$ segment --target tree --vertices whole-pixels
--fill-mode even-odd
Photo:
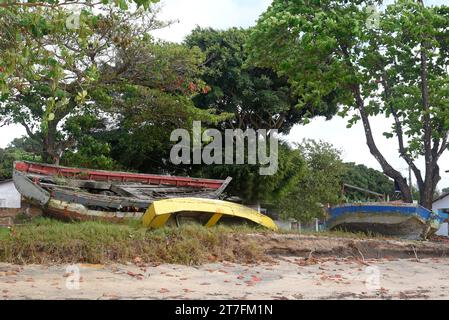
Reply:
[[[212,108],[220,112],[231,113],[235,116],[222,125],[222,127],[236,129],[277,129],[281,132],[288,133],[293,125],[302,121],[305,116],[323,115],[329,117],[335,113],[337,109],[330,109],[324,103],[321,109],[296,108],[298,98],[292,91],[286,77],[279,77],[271,68],[259,68],[247,61],[248,56],[245,49],[245,45],[251,30],[233,28],[223,31],[210,28],[203,29],[198,26],[186,39],[185,43],[189,48],[198,47],[205,53],[204,72],[201,78],[212,88],[195,97],[194,102],[198,107],[207,109]]]
[[[107,100],[106,88],[112,84],[125,81],[133,83],[126,73],[137,64],[125,64],[131,59],[145,46],[145,42],[152,42],[147,33],[166,25],[155,18],[156,11],[148,11],[138,10],[133,13],[123,12],[119,9],[105,8],[100,14],[85,10],[81,12],[81,21],[78,28],[69,28],[65,22],[71,14],[68,10],[40,8],[34,9],[22,8],[14,11],[6,10],[0,11],[2,25],[9,27],[0,29],[0,68],[0,88],[4,90],[0,104],[1,124],[19,123],[24,126],[30,138],[42,144],[42,157],[45,162],[59,163],[64,151],[75,147],[81,135],[90,134],[101,125],[103,120],[98,110],[98,100]],[[10,30],[22,30],[23,25],[31,28],[32,32],[9,33]],[[153,76],[160,80],[156,71],[147,77]],[[154,81],[154,85],[162,86],[161,81]],[[79,123],[90,124],[81,128]],[[94,116],[98,121],[92,121]]]
[[[372,191],[380,194],[392,196],[394,195],[394,182],[383,174],[383,173],[371,168],[369,168],[364,165],[352,163],[344,163],[345,173],[342,179],[342,182],[347,184]],[[346,198],[349,200],[363,200],[367,198],[367,195],[363,193],[355,191],[352,191],[346,194]]]
[[[113,99],[112,104],[116,110],[116,120],[112,128],[99,131],[94,135],[97,140],[108,143],[111,147],[110,156],[118,163],[124,167],[143,172],[157,172],[174,174],[179,173],[190,173],[189,167],[183,166],[175,166],[169,163],[170,157],[170,151],[173,145],[170,141],[171,132],[176,129],[190,129],[194,120],[206,123],[216,123],[225,119],[228,115],[214,115],[206,110],[202,110],[195,107],[189,95],[178,94],[140,86],[128,86],[127,90],[122,89],[118,99]],[[191,51],[185,50],[185,54],[192,55]],[[165,51],[164,56],[170,52]]]
[[[226,190],[227,196],[236,196],[243,200],[244,203],[259,204],[257,203],[268,204],[272,204],[289,193],[291,189],[296,187],[300,178],[304,173],[304,160],[298,149],[293,149],[286,143],[280,141],[278,153],[278,171],[273,175],[268,175],[264,176],[259,174],[260,165],[255,165],[247,164],[247,160],[243,165],[233,164],[235,165],[213,165],[197,167],[192,168],[194,175],[212,178],[223,178],[231,177],[234,179]]]
[[[404,201],[412,202],[412,194],[405,178],[386,159],[377,146],[370,121],[372,116],[383,115],[394,123],[390,132],[384,133],[388,138],[396,137],[399,145],[399,155],[412,169],[417,180],[420,196],[420,204],[431,209],[433,195],[440,178],[438,161],[448,147],[449,113],[449,99],[448,50],[449,34],[446,29],[449,22],[449,8],[445,6],[426,7],[422,1],[402,0],[388,6],[383,14],[374,14],[372,5],[378,1],[350,1],[340,0],[308,1],[304,0],[292,1],[275,0],[269,9],[261,16],[249,42],[252,61],[256,61],[259,65],[274,68],[280,75],[288,76],[295,93],[306,103],[319,106],[323,98],[331,92],[335,93],[334,105],[340,107],[341,115],[352,115],[349,125],[361,120],[363,124],[368,147],[386,175],[395,180],[400,187]],[[424,159],[424,173],[418,168],[417,160],[421,155]]]
[[[148,38],[144,38],[133,45],[117,52],[116,64],[103,69],[100,76],[104,83],[99,90],[94,90],[93,97],[100,109],[111,115],[110,120],[105,129],[97,131],[94,135],[97,140],[108,143],[111,147],[110,155],[119,164],[125,167],[143,172],[159,172],[166,173],[187,172],[182,166],[176,168],[169,163],[170,150],[173,145],[170,141],[170,135],[173,130],[182,128],[187,129],[191,128],[194,120],[215,124],[230,116],[196,108],[191,99],[208,88],[200,77],[203,71],[204,54],[197,48],[188,48],[179,44],[157,41]]]
[[[38,157],[36,155],[21,148],[13,146],[14,145],[10,145],[5,149],[0,149],[0,180],[11,179],[13,171],[13,165],[14,161],[23,160],[34,161],[38,161],[41,159]]]
[[[336,149],[331,145],[325,142],[318,142],[311,140],[305,140],[302,144],[298,145],[299,150],[305,160],[305,166],[303,175],[290,191],[287,195],[278,199],[276,203],[280,214],[284,218],[294,218],[301,221],[306,222],[310,221],[314,218],[323,218],[325,212],[324,208],[328,205],[334,205],[338,203],[340,199],[341,184],[342,178],[345,172],[345,168],[340,157],[340,151]]]

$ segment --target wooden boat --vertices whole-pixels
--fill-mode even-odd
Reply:
[[[43,208],[44,212],[48,215],[67,220],[81,220],[98,219],[118,222],[129,218],[134,219],[142,219],[147,210],[164,217],[157,223],[147,223],[148,227],[161,227],[170,221],[178,224],[185,217],[196,217],[198,221],[206,220],[206,225],[211,226],[217,223],[221,218],[243,219],[261,224],[271,229],[277,228],[272,220],[251,209],[222,201],[203,206],[205,199],[218,201],[232,179],[220,180],[147,174],[119,172],[74,168],[22,161],[14,162],[13,180],[17,189],[25,199]],[[172,215],[165,210],[167,206],[156,205],[165,208],[163,212],[154,210],[156,203],[168,199],[172,200]],[[180,200],[188,198],[189,202]],[[221,214],[218,218],[217,213]]]
[[[440,225],[447,217],[440,213],[433,212],[415,204],[398,203],[351,203],[329,208],[330,219],[326,223],[328,229],[333,230],[342,230],[352,232],[360,232],[398,237],[406,239],[425,239],[432,235],[438,230]]]

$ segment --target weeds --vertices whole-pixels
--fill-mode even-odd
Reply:
[[[197,265],[205,263],[218,261],[253,262],[268,259],[263,250],[261,245],[248,238],[243,241],[239,240],[241,234],[263,234],[268,235],[272,232],[265,229],[243,225],[229,226],[219,225],[213,228],[205,228],[197,224],[185,225],[179,228],[166,228],[150,231],[135,221],[130,221],[125,224],[114,224],[94,221],[77,223],[67,223],[56,220],[40,217],[10,229],[0,227],[0,262],[19,264],[96,263],[124,263],[132,261],[138,257],[141,262],[154,263],[168,263],[188,265]],[[378,235],[359,233],[350,233],[342,231],[318,232],[320,233],[306,232],[300,234],[337,238],[368,239],[386,239]],[[299,234],[291,231],[281,231],[282,234],[290,233]]]
[[[0,261],[19,264],[72,263],[105,263],[109,262],[122,263],[130,261],[138,257],[143,261],[151,263],[168,263],[194,265],[219,260],[242,261],[253,262],[262,256],[261,250],[251,242],[243,243],[232,241],[232,234],[241,232],[252,233],[257,229],[245,227],[235,227],[231,228],[220,226],[208,229],[198,225],[187,225],[180,228],[167,228],[150,231],[133,223],[122,225],[98,222],[67,223],[45,218],[36,218],[27,224],[14,227],[10,232],[0,233]]]

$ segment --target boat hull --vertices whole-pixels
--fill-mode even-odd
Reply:
[[[140,212],[107,211],[93,210],[87,208],[83,205],[78,203],[72,203],[54,199],[50,199],[48,203],[42,208],[45,215],[65,221],[89,221],[93,220],[109,222],[120,223],[130,219],[141,219],[144,213]]]
[[[440,221],[434,216],[432,212],[422,207],[414,205],[396,205],[355,204],[351,205],[347,205],[331,208],[329,211],[331,218],[327,222],[328,229],[333,230],[341,230],[351,232],[362,232],[370,234],[376,234],[414,240],[418,239],[427,238],[436,232],[440,225]]]

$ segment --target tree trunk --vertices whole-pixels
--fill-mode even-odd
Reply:
[[[368,115],[365,109],[364,103],[360,89],[359,85],[355,85],[353,88],[354,98],[361,117],[364,128],[366,138],[366,142],[372,155],[373,155],[381,166],[384,173],[391,178],[395,180],[400,189],[402,194],[402,198],[404,202],[412,203],[413,199],[411,189],[406,180],[399,171],[396,170],[392,167],[381,153],[376,144],[374,140],[372,131]]]
[[[433,177],[428,181],[426,181],[422,187],[420,189],[420,202],[419,200],[420,205],[430,210],[432,210],[435,191],[438,183],[441,179],[440,174],[439,167],[436,163],[432,168],[431,171],[432,171],[430,176]]]
[[[419,204],[425,208],[431,210],[433,205],[433,196],[435,191],[435,187],[433,187],[433,183],[427,183],[429,184],[425,184],[423,189],[421,190],[420,191],[420,197]]]
[[[44,136],[42,157],[44,162],[52,164],[59,165],[60,161],[60,155],[57,149],[57,125],[56,121],[49,121],[47,131]]]

